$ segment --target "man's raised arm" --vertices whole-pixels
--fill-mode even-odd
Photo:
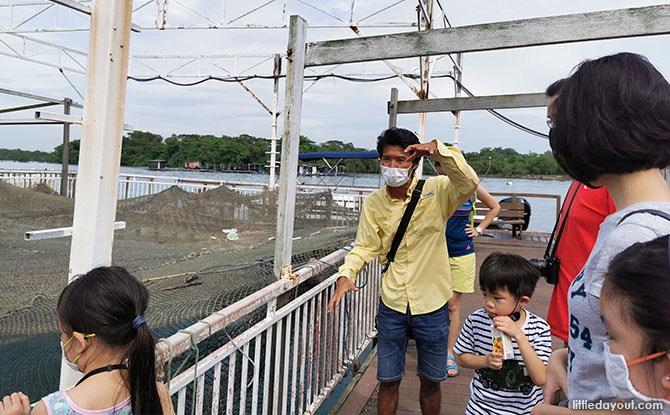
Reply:
[[[479,182],[478,176],[469,164],[468,166],[462,153],[456,147],[448,147],[436,140],[430,142],[408,146],[405,151],[412,160],[418,157],[425,156],[440,163],[446,175],[435,178],[443,182],[439,187],[447,192],[446,200],[448,201],[443,210],[445,213],[445,220],[473,194]]]

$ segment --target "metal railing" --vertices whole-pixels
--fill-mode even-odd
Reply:
[[[129,174],[121,173],[119,177],[117,200],[121,200],[156,194],[175,186],[187,192],[198,193],[224,186],[243,195],[254,195],[259,194],[268,189],[268,185],[264,183],[217,181],[213,180],[197,180],[175,177]],[[363,200],[375,189],[362,187],[341,187],[313,184],[315,185],[298,185],[297,189],[299,193],[306,194],[331,191],[333,201],[339,208],[344,208],[346,212],[334,213],[329,215],[331,226],[350,226],[357,220],[362,208]],[[55,192],[60,192],[61,171],[0,170],[0,180],[21,188],[31,188],[39,184],[47,186]],[[67,197],[73,198],[76,188],[76,172],[71,172],[68,178]],[[235,219],[248,219],[243,212],[239,212],[241,216]],[[318,218],[318,215],[310,218]]]
[[[517,202],[517,198],[528,198],[551,199],[555,199],[555,218],[558,219],[560,212],[562,204],[561,203],[561,195],[547,194],[523,193],[510,193],[494,192],[490,192],[490,196],[503,197],[511,197],[513,202]]]
[[[118,200],[155,194],[165,190],[172,186],[176,186],[183,190],[194,193],[198,193],[216,188],[220,186],[225,186],[242,194],[249,195],[259,194],[267,189],[267,184],[263,183],[243,182],[233,182],[209,180],[197,180],[174,177],[120,173],[119,178]],[[375,188],[352,186],[337,186],[318,184],[303,184],[297,186],[298,192],[309,193],[331,191],[333,200],[338,206],[348,209],[353,213],[360,214],[363,201]],[[0,170],[0,180],[24,188],[29,188],[42,183],[58,193],[60,187],[61,171],[7,170]],[[518,197],[546,199],[555,199],[555,214],[558,218],[561,206],[561,195],[518,193],[491,192],[491,196],[502,197],[512,197],[513,201]],[[73,197],[76,185],[76,172],[71,172],[68,178],[68,197]],[[351,218],[334,216],[331,220],[335,226],[347,226],[351,224]]]
[[[318,274],[325,266],[334,264],[345,256],[349,249],[341,249],[316,262],[309,264],[292,275],[291,279],[282,279],[260,290],[248,297],[159,342],[156,353],[165,361],[176,357],[222,329],[266,306],[265,317],[233,339],[229,337],[229,341],[171,380],[169,386],[170,394],[177,397],[176,410],[178,415],[187,414],[187,406],[191,406],[191,413],[232,414],[312,414],[331,392],[344,375],[348,366],[360,356],[376,334],[374,319],[378,308],[381,269],[377,260],[368,265],[358,278],[362,285],[358,292],[347,294],[338,308],[332,313],[327,313],[327,303],[335,291],[336,273],[278,309],[278,299],[297,285]]]
[[[119,178],[118,200],[149,195],[161,192],[172,186],[176,186],[186,191],[197,193],[219,187],[224,186],[244,194],[256,194],[268,189],[268,185],[264,183],[246,182],[234,182],[210,180],[196,180],[176,177],[120,173]],[[60,190],[61,171],[9,170],[0,170],[0,180],[24,188],[29,188],[39,184],[44,184],[56,192]],[[343,200],[353,199],[358,196],[363,198],[375,190],[374,188],[355,186],[340,186],[317,184],[299,184],[296,189],[303,192],[334,191],[338,194],[349,196]],[[67,197],[73,197],[76,184],[76,172],[70,172],[68,179],[68,192]]]
[[[22,188],[31,188],[41,184],[46,186],[56,192],[60,192],[61,175],[61,171],[50,171],[46,170],[42,171],[32,170],[0,170],[0,181]],[[73,186],[76,177],[74,173],[70,173],[68,179],[68,197],[74,194],[74,190]]]

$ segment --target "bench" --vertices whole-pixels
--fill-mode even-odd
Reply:
[[[523,203],[519,202],[499,202],[501,209],[497,217],[493,221],[491,225],[512,225],[512,236],[516,238],[517,229],[519,233],[519,237],[521,237],[524,223],[524,216],[525,212]],[[485,216],[490,210],[486,205],[481,202],[475,203],[476,213],[474,220],[475,224],[478,224],[482,222]]]

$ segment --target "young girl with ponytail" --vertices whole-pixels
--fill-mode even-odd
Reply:
[[[0,405],[0,415],[94,415],[106,414],[129,415],[170,415],[174,412],[167,388],[156,380],[155,338],[143,316],[147,308],[149,293],[143,285],[123,268],[113,266],[96,268],[76,279],[62,291],[57,306],[58,326],[61,332],[61,345],[65,359],[69,366],[83,373],[83,377],[72,389],[55,392],[41,399],[31,411],[29,398],[20,392],[4,398]]]

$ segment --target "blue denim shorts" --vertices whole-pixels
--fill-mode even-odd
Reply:
[[[406,313],[400,313],[387,307],[380,299],[378,319],[378,366],[377,379],[381,382],[391,382],[399,380],[404,376],[405,357],[410,331],[414,334],[418,355],[417,372],[424,377],[435,382],[441,382],[447,378],[447,365],[449,326],[449,312],[447,303],[435,312],[419,315],[411,315],[409,305]]]

